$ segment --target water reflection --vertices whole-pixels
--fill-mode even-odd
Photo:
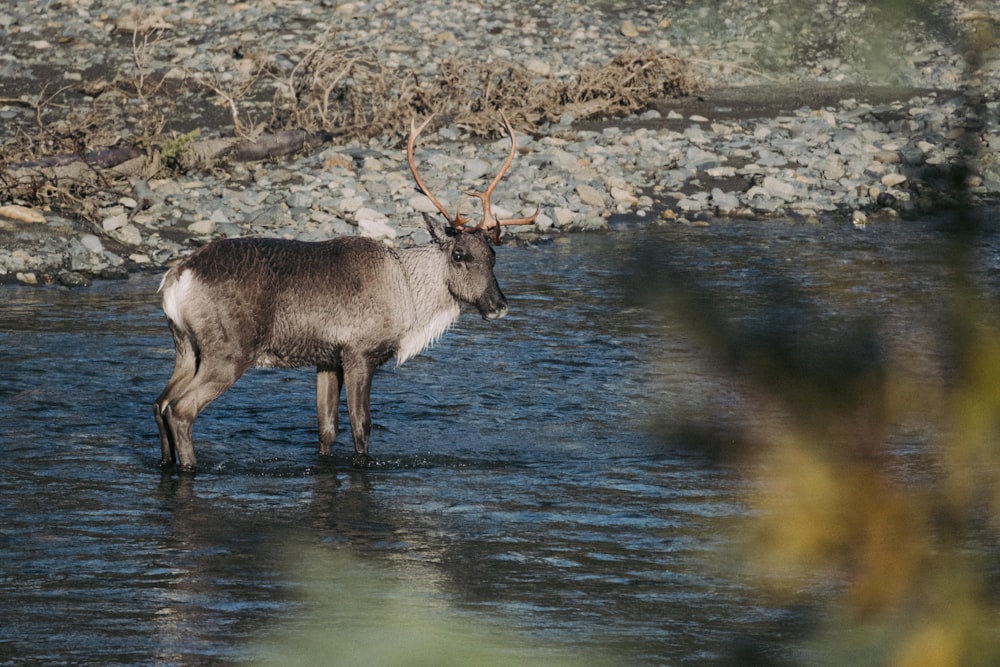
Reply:
[[[247,660],[291,623],[308,626],[315,608],[310,595],[333,565],[306,572],[296,556],[301,547],[370,564],[371,585],[355,581],[353,592],[382,599],[401,595],[378,584],[418,577],[421,600],[439,614],[488,620],[531,639],[518,649],[526,659],[575,654],[582,647],[610,647],[619,662],[638,664],[712,664],[780,658],[816,616],[806,608],[771,607],[733,566],[731,537],[748,513],[740,466],[721,465],[701,445],[726,448],[747,419],[765,424],[785,417],[770,406],[759,412],[756,398],[704,353],[710,341],[638,297],[630,258],[640,248],[647,266],[671,266],[673,273],[649,277],[643,287],[666,298],[696,285],[748,330],[775,323],[766,282],[776,275],[795,286],[798,299],[816,309],[812,333],[846,332],[876,311],[878,344],[911,363],[913,374],[941,375],[943,357],[935,330],[946,293],[944,270],[925,249],[936,238],[929,226],[871,226],[864,236],[842,229],[773,222],[723,224],[708,230],[679,227],[574,237],[536,248],[500,248],[497,274],[512,304],[509,318],[489,325],[467,315],[430,353],[375,376],[373,449],[380,467],[362,472],[350,470],[346,433],[333,461],[316,457],[311,372],[254,370],[207,410],[195,429],[201,471],[194,477],[160,473],[151,402],[172,370],[172,350],[155,295],[157,275],[77,291],[0,287],[0,467],[0,554],[5,624],[0,662],[209,663]],[[914,485],[933,472],[921,454],[927,425],[915,424],[893,436],[897,464]],[[987,239],[980,248],[987,280],[996,280],[998,245]],[[715,430],[696,432],[676,425],[706,422]]]

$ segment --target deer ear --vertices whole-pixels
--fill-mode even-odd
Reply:
[[[433,240],[437,243],[441,243],[449,236],[453,230],[450,225],[447,225],[439,221],[437,217],[428,213],[422,213],[425,225]]]

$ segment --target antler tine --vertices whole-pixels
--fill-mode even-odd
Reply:
[[[416,139],[434,117],[433,113],[417,128],[413,119],[411,119],[411,126],[407,146],[407,160],[413,176],[420,190],[433,204],[454,229],[460,228],[469,220],[461,215],[457,210],[454,219],[443,205],[429,190],[424,183],[418,172],[414,157],[414,150]]]
[[[517,147],[516,134],[505,114],[501,111],[500,115],[504,126],[511,140],[511,146],[509,154],[500,170],[488,187],[484,195],[489,198],[498,184],[510,167],[516,154]]]
[[[511,146],[509,154],[501,168],[484,192],[467,191],[466,193],[481,200],[483,209],[483,219],[477,228],[489,233],[495,242],[499,242],[501,226],[508,225],[521,225],[532,224],[540,213],[540,209],[536,207],[536,211],[530,216],[523,218],[498,220],[491,211],[491,197],[496,187],[510,167],[516,154],[517,148],[516,134],[505,114],[500,112],[502,121],[511,141]]]

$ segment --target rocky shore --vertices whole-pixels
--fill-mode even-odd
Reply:
[[[176,114],[207,137],[232,135],[224,101],[189,82],[200,73],[221,82],[245,72],[248,48],[267,48],[269,68],[289,70],[317,36],[372,47],[389,63],[415,62],[431,76],[443,58],[512,59],[540,76],[567,76],[576,68],[604,61],[627,49],[652,49],[684,60],[697,71],[703,88],[697,95],[657,101],[627,117],[579,119],[568,113],[518,136],[518,157],[493,198],[501,216],[521,216],[541,207],[536,226],[514,229],[523,241],[574,231],[603,229],[618,215],[657,224],[713,224],[726,218],[788,218],[863,228],[870,219],[901,219],[943,203],[960,172],[972,203],[992,206],[1000,196],[1000,60],[994,43],[985,37],[1000,16],[971,3],[913,3],[909,14],[895,15],[879,4],[830,0],[802,12],[786,1],[721,3],[726,13],[669,0],[656,3],[561,2],[544,9],[517,2],[444,3],[281,1],[246,3],[125,3],[112,11],[93,0],[69,0],[43,5],[21,1],[0,10],[0,165],[19,128],[29,125],[41,91],[68,85],[85,103],[87,86],[135,56],[134,35],[153,29],[160,40],[144,67],[178,86]],[[358,233],[401,246],[428,241],[420,214],[435,210],[412,184],[399,134],[360,141],[334,141],[294,159],[226,163],[225,168],[130,180],[129,190],[102,204],[93,220],[76,219],[70,211],[49,212],[13,196],[0,202],[0,281],[75,285],[165,265],[215,237],[253,235],[317,240]],[[428,186],[443,200],[472,214],[475,203],[461,191],[482,188],[502,163],[510,144],[506,139],[483,141],[448,122],[421,138],[416,155]],[[139,129],[127,126],[107,145],[135,143]]]

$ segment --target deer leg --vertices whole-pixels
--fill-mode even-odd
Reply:
[[[167,418],[168,407],[173,397],[183,392],[194,377],[197,367],[197,357],[190,340],[179,332],[170,321],[170,327],[174,337],[176,354],[174,370],[166,386],[154,403],[153,408],[161,445],[161,465],[171,465],[176,463],[176,443],[172,434],[172,428]]]
[[[344,370],[344,381],[354,446],[353,465],[361,467],[371,464],[372,460],[368,453],[368,447],[371,428],[370,399],[370,393],[373,373],[376,365],[362,355],[358,355],[355,359],[349,361],[345,359]]]
[[[168,444],[164,446],[161,440],[161,466],[177,464],[184,470],[194,471],[196,460],[193,449],[193,439],[192,435],[193,419],[187,419],[175,414],[172,403],[167,403],[160,412],[160,419],[164,422],[167,433]]]
[[[338,428],[338,412],[342,385],[344,380],[343,371],[340,367],[318,366],[317,371],[317,409],[319,433],[319,455],[327,456],[331,455]]]
[[[165,413],[167,404],[162,394],[161,398],[157,400],[153,407],[154,415],[157,425],[161,447],[161,466],[168,466],[176,463],[176,449],[170,426],[167,421],[167,417]]]
[[[246,369],[233,365],[227,365],[212,367],[208,364],[202,364],[193,378],[182,387],[178,386],[178,390],[160,408],[160,413],[168,432],[168,439],[172,444],[172,452],[182,470],[194,471],[196,464],[192,434],[193,424],[198,415],[214,400],[228,389],[242,374]]]

